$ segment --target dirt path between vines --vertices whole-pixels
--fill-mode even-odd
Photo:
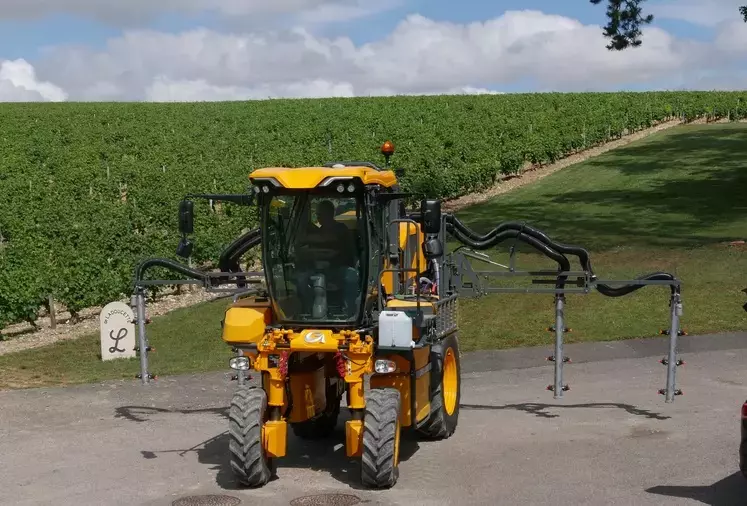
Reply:
[[[560,170],[664,130],[683,124],[682,120],[676,119],[663,122],[651,127],[620,138],[570,155],[552,164],[537,166],[525,164],[520,175],[500,178],[495,186],[485,191],[471,194],[442,203],[443,210],[455,211],[490,199],[519,187],[529,184]],[[99,327],[98,316],[103,306],[83,310],[80,314],[81,320],[75,324],[69,321],[69,313],[62,311],[57,314],[57,329],[51,329],[49,316],[43,316],[36,321],[37,331],[28,322],[11,326],[0,331],[0,355],[41,347],[60,341],[76,339],[97,332]],[[183,291],[181,295],[171,294],[159,297],[157,301],[148,301],[147,308],[148,316],[158,316],[166,314],[176,309],[187,307],[216,298],[216,294],[208,293],[202,288],[194,287],[192,291]],[[690,124],[706,123],[705,117],[690,122]],[[721,120],[717,122],[726,122],[729,120]]]

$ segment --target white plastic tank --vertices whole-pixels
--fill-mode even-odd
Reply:
[[[382,311],[379,315],[378,319],[379,323],[378,342],[379,346],[390,347],[397,347],[410,348],[413,343],[412,339],[413,327],[412,319],[404,312],[400,311]]]

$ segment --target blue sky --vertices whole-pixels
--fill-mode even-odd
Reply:
[[[362,0],[165,0],[161,3],[143,0],[37,0],[32,8],[22,0],[3,0],[6,5],[0,15],[0,62],[14,62],[0,69],[0,100],[46,93],[53,88],[39,88],[42,82],[60,91],[49,96],[77,99],[151,99],[173,95],[197,98],[305,95],[307,88],[321,95],[344,95],[434,92],[453,92],[467,88],[488,91],[535,91],[588,89],[638,89],[697,86],[738,87],[747,84],[740,68],[746,55],[739,45],[747,36],[738,22],[737,0],[676,0],[678,9],[671,9],[672,1],[649,0],[644,7],[657,16],[653,25],[645,27],[644,50],[631,55],[606,56],[597,49],[607,43],[601,37],[601,27],[606,21],[604,3],[594,6],[587,0],[512,0],[506,1],[388,0],[365,4]],[[384,82],[369,85],[361,62],[374,59],[373,50],[420,69],[400,78],[410,83],[390,90]],[[463,61],[454,48],[464,51],[463,79],[455,75],[455,65],[438,67],[439,50],[459,65]],[[486,46],[518,29],[527,33],[512,33],[510,46],[498,48],[493,56]],[[579,72],[602,77],[591,82],[560,65],[562,57]],[[694,76],[692,70],[696,57],[710,66]],[[489,21],[511,18],[513,25],[488,25]],[[353,16],[343,9],[366,7],[367,12]],[[298,27],[309,36],[289,42]],[[552,66],[559,77],[555,78],[536,66]],[[187,35],[197,28],[205,30],[199,40]],[[292,82],[282,89],[273,84],[277,79]],[[252,75],[245,74],[238,61],[255,70]],[[149,36],[130,35],[137,30],[150,30]],[[277,57],[257,56],[259,48]],[[352,72],[361,78],[357,81],[344,78]],[[325,64],[305,67],[308,59]],[[528,10],[541,12],[541,18],[529,16]],[[178,7],[159,10],[158,4]],[[156,60],[160,51],[165,69]],[[266,42],[253,47],[259,37]],[[308,58],[295,59],[303,51]],[[266,80],[255,77],[265,72]]]
[[[455,9],[453,0],[413,0],[404,2],[401,6],[363,19],[332,25],[323,29],[323,33],[334,35],[348,35],[355,43],[366,43],[381,38],[394,29],[404,16],[410,13],[418,13],[435,20],[462,23],[480,21],[496,17],[508,10],[537,9],[549,14],[559,14],[577,19],[586,24],[605,24],[605,5],[592,5],[586,0],[524,0],[514,0],[495,2],[484,0],[462,0]],[[103,47],[107,40],[120,34],[123,28],[77,15],[51,13],[39,19],[25,20],[15,19],[0,21],[0,58],[7,59],[23,58],[31,60],[37,57],[39,48],[63,44],[85,45],[91,47]],[[210,13],[192,14],[174,12],[158,16],[158,19],[144,23],[140,27],[169,32],[176,32],[200,26],[219,29],[224,25],[216,16]],[[713,35],[714,30],[687,22],[665,18],[656,20],[656,25],[678,36],[707,39]],[[657,2],[649,2],[649,7]]]

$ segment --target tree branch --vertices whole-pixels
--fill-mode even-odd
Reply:
[[[606,13],[609,20],[608,24],[604,28],[604,36],[611,41],[606,47],[610,50],[620,51],[630,47],[639,47],[643,42],[640,38],[642,34],[640,27],[645,24],[649,24],[654,20],[653,15],[649,15],[643,16],[640,4],[646,0],[608,0],[607,12]],[[594,5],[598,4],[603,0],[589,0]]]

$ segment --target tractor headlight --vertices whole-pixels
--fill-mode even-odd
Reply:
[[[355,188],[355,187],[352,183],[348,185],[347,189],[350,193],[354,192]]]
[[[254,186],[253,189],[254,192],[258,194],[261,191],[259,186]]]
[[[340,183],[336,188],[339,193],[343,193],[345,189],[345,188],[344,184]]]
[[[237,356],[239,357],[234,357],[229,360],[229,365],[232,369],[240,371],[245,371],[249,370],[249,358],[242,356]]]
[[[378,374],[384,374],[396,372],[397,366],[394,361],[380,359],[375,361],[375,372]]]
[[[262,189],[263,192],[265,193],[269,193],[269,186],[263,186]]]

